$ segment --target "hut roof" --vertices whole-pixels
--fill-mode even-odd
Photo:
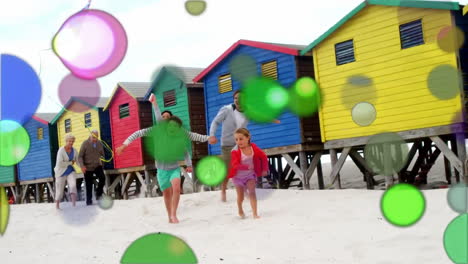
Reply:
[[[432,1],[418,0],[409,0],[405,1],[399,0],[366,0],[360,4],[328,30],[311,43],[304,49],[301,51],[300,55],[305,55],[339,28],[349,20],[355,15],[367,6],[372,5],[397,6],[403,7],[426,8],[448,10],[459,10],[460,8],[459,3],[455,2]]]

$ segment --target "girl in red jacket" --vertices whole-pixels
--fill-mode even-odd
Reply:
[[[238,213],[241,218],[245,218],[245,215],[242,206],[245,190],[247,188],[251,206],[252,208],[254,218],[260,218],[257,212],[257,202],[255,190],[256,184],[256,178],[259,177],[266,176],[268,172],[268,160],[266,154],[259,148],[255,144],[250,142],[251,137],[249,131],[245,128],[241,128],[236,130],[234,135],[237,146],[231,151],[231,161],[229,171],[229,178],[231,178],[236,188],[237,194]]]

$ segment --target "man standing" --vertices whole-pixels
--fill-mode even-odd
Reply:
[[[215,136],[218,126],[222,123],[221,150],[222,158],[225,162],[227,167],[229,168],[231,157],[231,152],[235,145],[234,132],[239,128],[246,127],[248,123],[248,120],[242,112],[239,102],[239,89],[233,93],[234,99],[234,104],[226,105],[221,108],[216,116],[213,120],[210,127],[209,136],[210,134],[209,143],[214,145],[217,141]],[[224,181],[222,182],[221,189],[221,199],[224,203],[226,200],[226,193],[227,185],[229,178],[225,177]]]
[[[92,205],[93,176],[95,174],[98,179],[98,185],[96,191],[96,200],[100,199],[103,193],[103,189],[105,184],[105,177],[101,161],[101,157],[104,157],[104,149],[102,144],[98,138],[99,134],[97,130],[93,130],[90,136],[87,140],[82,143],[81,148],[79,152],[79,164],[81,165],[81,169],[84,174],[86,189],[86,205]]]

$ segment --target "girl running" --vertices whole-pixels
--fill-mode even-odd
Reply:
[[[256,219],[260,218],[257,211],[257,202],[255,189],[257,177],[267,176],[269,170],[267,157],[265,153],[253,143],[250,142],[251,136],[249,131],[245,128],[240,128],[235,131],[234,135],[236,146],[231,153],[231,160],[228,177],[231,178],[236,188],[237,196],[238,213],[241,218],[245,218],[245,214],[242,207],[242,202],[243,204],[245,190],[247,189],[253,213],[253,217]]]

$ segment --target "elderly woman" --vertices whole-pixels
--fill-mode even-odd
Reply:
[[[73,206],[77,205],[76,204],[77,191],[76,184],[76,176],[75,171],[73,167],[76,161],[78,156],[78,152],[72,147],[75,141],[75,137],[71,133],[65,135],[65,146],[61,147],[58,151],[56,162],[56,165],[54,169],[56,182],[56,193],[55,197],[56,203],[56,208],[60,209],[59,204],[63,197],[66,182],[68,183],[68,187],[70,194]]]

